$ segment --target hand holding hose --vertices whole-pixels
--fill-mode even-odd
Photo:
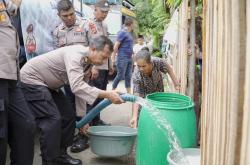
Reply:
[[[109,93],[107,99],[108,99],[114,104],[120,104],[125,102],[120,96],[119,92],[112,90],[114,91],[109,91]]]
[[[99,97],[100,98],[107,98],[102,101],[91,110],[90,111],[86,116],[76,123],[76,127],[79,128],[80,128],[91,121],[96,115],[100,113],[100,111],[107,107],[109,105],[113,102],[117,104],[118,104],[122,103],[126,101],[135,102],[136,100],[136,96],[131,95],[127,94],[119,95],[120,94],[116,91],[106,91],[100,90]],[[106,100],[109,99],[111,100]]]

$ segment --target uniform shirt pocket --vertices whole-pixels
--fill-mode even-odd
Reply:
[[[67,41],[66,37],[66,33],[62,32],[59,32],[58,35],[58,46],[61,47],[66,45]]]
[[[58,43],[59,47],[61,47],[65,46],[67,41],[66,42],[66,37],[62,37],[58,39]]]

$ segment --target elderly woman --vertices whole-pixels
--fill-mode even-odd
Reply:
[[[135,59],[136,64],[137,62],[137,66],[135,69],[133,76],[133,86],[134,94],[143,98],[148,94],[156,92],[164,92],[164,88],[163,81],[162,73],[167,74],[167,72],[170,76],[174,84],[176,90],[180,90],[180,85],[174,73],[172,68],[164,59],[153,57],[152,59],[149,51],[143,48],[143,49],[136,54]],[[138,104],[135,103],[133,106],[133,113],[132,118],[130,121],[130,126],[134,128],[138,127],[137,126],[138,114],[140,108]]]

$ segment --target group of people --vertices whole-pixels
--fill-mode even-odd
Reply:
[[[137,64],[132,77],[133,59],[133,38],[131,34],[133,30],[133,20],[129,18],[125,18],[124,27],[118,34],[117,40],[114,45],[108,37],[107,26],[103,21],[107,16],[110,9],[109,3],[105,0],[98,0],[95,5],[94,12],[94,18],[87,20],[76,16],[73,4],[68,0],[60,0],[57,5],[58,15],[63,22],[53,31],[53,37],[55,50],[38,56],[29,60],[20,71],[18,58],[20,46],[17,32],[11,21],[11,17],[17,13],[18,8],[21,4],[21,0],[0,0],[0,112],[0,164],[4,165],[6,161],[7,143],[10,147],[10,157],[12,165],[32,165],[34,154],[34,136],[37,127],[41,132],[40,139],[41,156],[43,165],[81,165],[83,161],[71,157],[67,152],[67,148],[71,146],[71,152],[80,152],[86,148],[87,139],[86,134],[89,125],[88,123],[79,130],[77,135],[74,139],[75,127],[75,121],[83,116],[104,98],[110,99],[113,104],[120,104],[124,102],[120,97],[119,93],[115,91],[120,80],[125,79],[125,86],[128,93],[131,93],[131,78],[132,78],[134,94],[143,97],[150,93],[164,91],[162,73],[168,73],[172,79],[176,89],[180,88],[179,82],[175,76],[170,65],[166,63],[163,59],[155,58],[151,58],[151,54],[147,48],[142,48],[136,52],[134,60]],[[108,75],[114,73],[114,64],[117,68],[117,74],[112,85],[113,91],[107,91]],[[135,104],[133,110],[133,115],[130,122],[132,127],[136,128],[138,118],[139,106]],[[89,124],[93,125],[106,125],[108,124],[101,120],[99,115]]]
[[[74,9],[72,3],[68,0],[60,0],[57,5],[58,13],[63,22],[54,32],[55,50],[41,55],[30,60],[19,70],[18,62],[19,48],[19,41],[17,33],[11,22],[11,18],[16,12],[22,1],[0,0],[0,36],[1,40],[0,51],[1,52],[0,65],[0,164],[5,164],[8,143],[11,150],[10,154],[11,164],[24,165],[32,165],[34,153],[34,134],[37,127],[41,132],[40,142],[42,161],[43,165],[68,164],[73,164],[78,165],[82,164],[81,160],[72,158],[67,152],[67,147],[71,146],[73,142],[75,127],[75,111],[71,103],[61,90],[64,85],[69,84],[70,88],[75,97],[76,105],[76,109],[79,107],[83,108],[82,103],[92,104],[98,99],[107,98],[117,105],[124,102],[117,92],[102,90],[103,87],[96,88],[91,86],[87,83],[90,78],[94,80],[101,77],[102,70],[107,70],[108,60],[113,50],[113,43],[107,37],[107,33],[102,23],[108,12],[109,6],[106,1],[101,1],[97,3],[95,9],[96,19],[85,21],[76,18]],[[84,134],[88,128],[88,124],[79,131]],[[96,78],[92,73],[94,69],[97,73]]]

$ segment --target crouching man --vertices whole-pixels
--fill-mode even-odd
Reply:
[[[60,88],[66,84],[69,84],[75,96],[91,105],[97,98],[106,98],[110,100],[115,104],[119,104],[123,102],[118,93],[111,91],[104,91],[88,85],[85,81],[90,77],[92,65],[101,65],[105,59],[109,58],[113,50],[113,44],[106,36],[100,36],[91,40],[88,48],[81,45],[76,45],[64,47],[58,49],[39,56],[32,59],[25,64],[21,70],[21,74],[22,88],[26,99],[31,110],[36,118],[37,126],[41,131],[41,136],[40,140],[43,165],[53,165],[57,164],[64,165],[80,165],[82,164],[81,160],[73,158],[67,154],[67,147],[72,145],[75,126],[75,112],[72,105],[70,103],[60,90]],[[86,132],[88,125],[85,125],[80,131]]]

